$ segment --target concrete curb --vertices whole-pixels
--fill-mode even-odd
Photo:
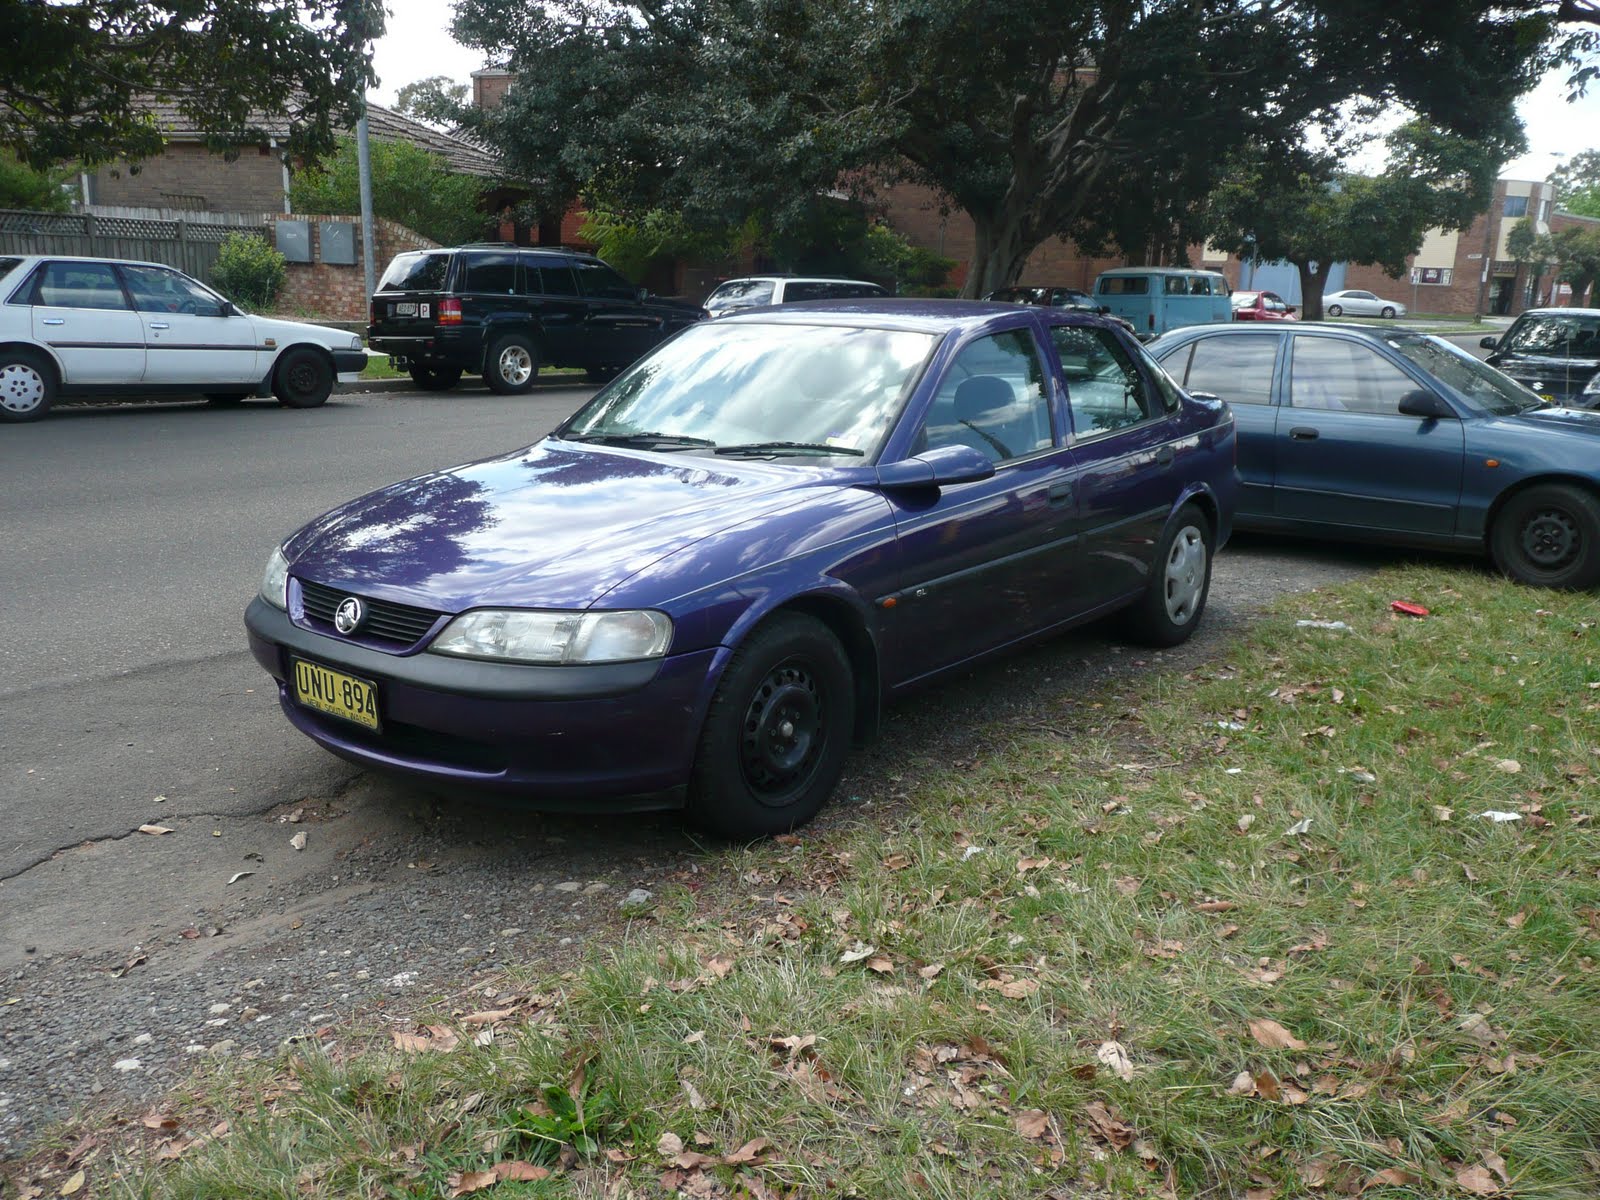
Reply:
[[[433,395],[442,394],[435,392],[424,392],[410,378],[400,379],[379,379],[349,383],[335,383],[333,391],[335,395],[404,392]],[[585,388],[591,389],[598,386],[579,376],[555,377],[536,381],[531,393],[537,393]],[[483,388],[474,381],[467,385],[470,392],[480,392]]]

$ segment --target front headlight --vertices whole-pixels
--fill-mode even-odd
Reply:
[[[429,649],[434,652],[466,657],[546,664],[574,664],[620,662],[663,657],[670,643],[673,623],[664,613],[648,610],[576,613],[509,610],[479,610],[462,614],[451,621]]]
[[[280,610],[287,610],[287,599],[286,595],[289,564],[281,548],[274,549],[270,556],[263,575],[259,594],[263,600]]]
[[[359,336],[353,335],[351,340],[350,349],[355,350],[360,350],[364,349],[362,340]]]

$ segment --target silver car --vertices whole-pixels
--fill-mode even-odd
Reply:
[[[1324,314],[1329,317],[1344,315],[1390,318],[1405,316],[1407,312],[1406,306],[1398,301],[1384,299],[1369,291],[1359,290],[1343,290],[1324,294]]]

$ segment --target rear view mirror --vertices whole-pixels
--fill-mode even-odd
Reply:
[[[928,450],[916,456],[880,466],[878,470],[879,486],[887,488],[929,488],[988,479],[995,474],[994,463],[980,451],[965,445],[947,445]]]
[[[1479,346],[1485,349],[1493,349],[1497,347],[1498,343],[1498,339],[1493,336],[1486,336],[1480,339]]]
[[[1426,419],[1443,418],[1452,418],[1457,415],[1444,400],[1431,392],[1419,389],[1405,393],[1401,398],[1398,405],[1399,414]]]

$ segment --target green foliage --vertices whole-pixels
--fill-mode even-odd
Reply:
[[[916,246],[885,224],[876,223],[869,226],[865,235],[866,259],[871,273],[878,277],[892,276],[898,293],[909,295],[927,295],[941,293],[955,262],[925,248]]]
[[[889,0],[868,4],[839,0],[739,0],[709,5],[630,0],[598,7],[588,0],[460,0],[453,29],[458,39],[507,61],[518,77],[502,108],[475,118],[517,174],[539,181],[541,210],[558,211],[587,188],[627,211],[681,211],[696,227],[735,226],[754,214],[781,231],[822,192],[900,177],[928,184],[976,222],[977,248],[966,286],[974,294],[1012,281],[1036,246],[1059,232],[1097,234],[1141,254],[1151,238],[1174,246],[1202,223],[1192,200],[1209,192],[1230,153],[1251,142],[1276,150],[1299,144],[1310,125],[1336,133],[1350,97],[1362,97],[1351,119],[1403,105],[1469,138],[1488,134],[1548,61],[1555,0],[1488,6],[1477,0],[1302,0],[1277,7],[1236,0],[1197,5],[1175,0],[1128,5],[1118,0]],[[1142,208],[1156,211],[1160,220],[1120,216]]]
[[[750,229],[695,229],[681,213],[651,209],[634,218],[603,207],[590,207],[579,235],[596,246],[598,255],[631,279],[641,279],[653,263],[665,258],[679,258],[714,264],[731,260],[748,241]]]
[[[480,239],[489,219],[479,206],[485,187],[483,180],[451,171],[444,159],[408,142],[373,139],[370,144],[374,213],[445,245]],[[297,212],[344,215],[360,212],[359,177],[355,138],[340,137],[335,154],[317,167],[297,173],[291,185],[291,204]]]
[[[1516,225],[1508,236],[1508,251],[1516,261],[1534,264],[1539,275],[1552,268],[1557,279],[1571,285],[1574,305],[1579,303],[1591,286],[1600,280],[1600,228],[1569,227],[1541,236],[1536,236],[1530,222],[1526,218]]]
[[[213,285],[235,303],[256,311],[270,309],[275,302],[286,276],[286,259],[260,235],[230,234],[223,243],[211,275]]]
[[[66,212],[70,206],[68,193],[62,188],[70,178],[69,169],[40,170],[20,161],[12,150],[0,147],[0,208],[53,212]]]
[[[442,75],[430,77],[402,86],[397,93],[396,108],[399,112],[430,124],[448,128],[460,124],[467,106],[469,87]]]
[[[376,81],[367,56],[367,41],[383,34],[383,10],[377,0],[304,0],[296,4],[261,3],[257,0],[145,0],[77,0],[70,4],[12,0],[0,5],[0,45],[11,47],[0,75],[0,141],[33,166],[76,160],[92,164],[119,157],[144,158],[161,152],[163,133],[145,106],[149,96],[166,97],[211,138],[214,148],[266,141],[265,135],[252,127],[262,113],[295,113],[294,152],[314,156],[330,149],[336,130],[353,125],[363,88]]]
[[[1388,138],[1390,154],[1386,172],[1375,178],[1341,170],[1331,154],[1283,156],[1258,148],[1236,156],[1230,176],[1211,194],[1205,232],[1212,243],[1258,261],[1289,261],[1300,269],[1305,318],[1320,319],[1322,290],[1333,262],[1376,264],[1398,279],[1405,271],[1407,256],[1418,250],[1428,228],[1464,229],[1488,206],[1500,164],[1523,145],[1520,128],[1509,118],[1496,132],[1466,139],[1417,121],[1402,127]]]
[[[1557,188],[1557,208],[1583,216],[1600,217],[1600,150],[1587,150],[1574,155],[1550,175],[1549,180]]]

